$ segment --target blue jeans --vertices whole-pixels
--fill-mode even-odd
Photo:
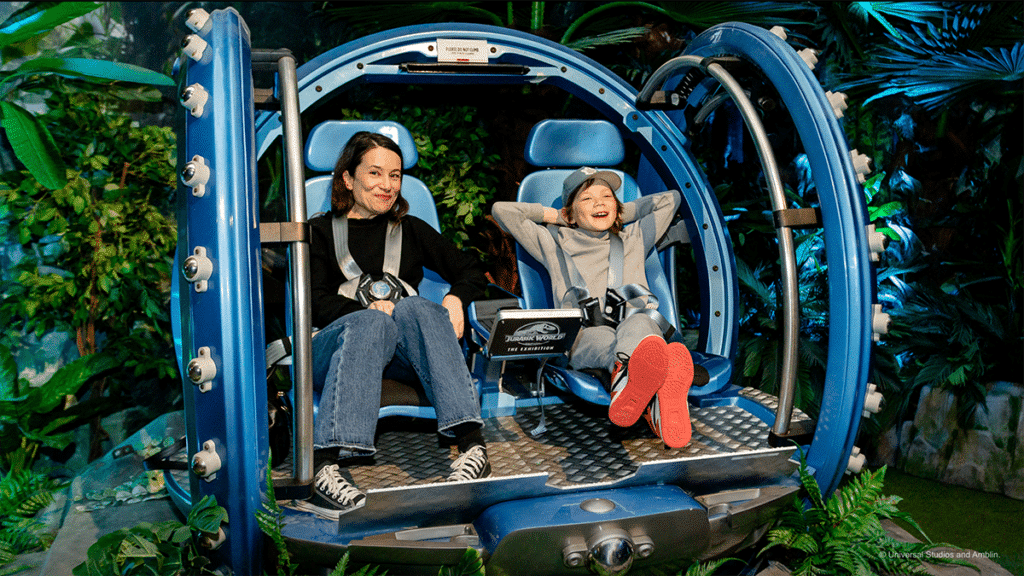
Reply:
[[[436,412],[438,431],[448,437],[450,428],[466,422],[482,423],[479,399],[446,309],[422,297],[414,296],[398,301],[391,316],[381,311],[367,309],[345,315],[317,333],[312,340],[313,384],[321,397],[314,428],[314,449],[340,448],[339,457],[375,454],[374,440],[380,405],[382,377],[408,381],[417,377]]]

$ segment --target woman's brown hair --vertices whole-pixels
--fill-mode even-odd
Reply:
[[[351,210],[355,203],[353,192],[345,184],[343,175],[346,171],[353,177],[364,156],[371,150],[380,146],[397,154],[400,160],[400,164],[404,164],[401,149],[392,139],[382,134],[365,131],[361,131],[354,134],[349,140],[342,151],[333,171],[331,203],[332,213],[337,216],[345,215]],[[409,210],[409,206],[399,190],[398,196],[392,208],[388,213],[388,219],[398,222]]]

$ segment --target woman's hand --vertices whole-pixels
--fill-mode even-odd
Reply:
[[[447,294],[442,301],[442,306],[448,310],[450,319],[457,338],[461,338],[464,332],[464,314],[461,299],[455,295]]]
[[[394,302],[387,300],[377,300],[372,302],[371,302],[367,309],[379,310],[391,316],[395,306]]]

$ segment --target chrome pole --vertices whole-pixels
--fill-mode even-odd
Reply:
[[[773,430],[778,436],[788,432],[794,398],[798,352],[799,306],[799,293],[792,230],[784,225],[776,228],[780,254],[783,315],[783,343],[782,364],[779,399]],[[772,149],[766,133],[755,108],[738,83],[721,65],[713,62],[706,66],[706,71],[720,83],[735,101],[754,140],[768,185],[773,211],[786,210],[785,195]]]
[[[312,337],[311,301],[308,241],[289,243],[288,254],[291,294],[294,408],[293,461],[294,481],[299,484],[312,483],[313,472]],[[283,134],[288,222],[305,223],[307,214],[303,165],[303,151],[295,59],[285,55],[278,60],[278,72]]]

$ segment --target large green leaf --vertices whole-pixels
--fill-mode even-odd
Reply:
[[[58,26],[97,9],[102,4],[97,2],[62,2],[56,5],[13,21],[8,20],[0,30],[0,48],[28,39],[39,34],[47,32]]]
[[[93,378],[115,368],[121,364],[121,359],[102,353],[82,357],[75,360],[58,369],[43,386],[36,387],[29,393],[31,408],[39,413],[45,413],[55,408],[67,395],[76,393],[83,385]]]
[[[144,84],[167,86],[175,86],[174,80],[168,76],[142,67],[129,64],[82,58],[37,58],[25,62],[18,69],[16,74],[21,75],[45,73],[50,73],[96,81],[119,81]]]
[[[18,371],[14,358],[7,346],[0,346],[0,398],[10,398],[16,396],[18,387],[17,385]]]
[[[0,123],[17,157],[38,181],[43,186],[52,190],[63,188],[67,183],[65,166],[58,149],[47,129],[40,121],[22,107],[9,102],[0,102]]]

